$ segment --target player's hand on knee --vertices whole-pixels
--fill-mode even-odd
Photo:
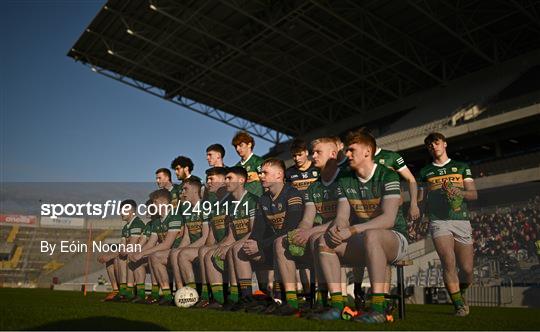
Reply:
[[[247,255],[252,256],[258,253],[258,248],[257,244],[254,240],[250,239],[249,239],[245,241],[242,247],[243,250]]]
[[[325,239],[326,243],[330,248],[334,248],[338,246],[338,245],[342,243],[342,239],[339,235],[336,227],[331,227],[325,234]]]
[[[298,229],[297,229],[295,234],[293,238],[295,244],[300,245],[305,245],[309,239],[311,235],[311,233],[309,230],[300,228]]]

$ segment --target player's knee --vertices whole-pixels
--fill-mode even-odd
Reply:
[[[378,245],[380,241],[380,232],[377,230],[368,230],[364,232],[364,247],[367,249],[375,247],[373,246],[378,246]]]

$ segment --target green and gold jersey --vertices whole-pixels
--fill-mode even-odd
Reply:
[[[208,218],[210,229],[212,232],[216,242],[219,242],[227,235],[228,225],[226,221],[227,217],[227,213],[226,204],[230,198],[230,194],[228,193],[218,201],[216,193],[211,193],[214,195],[209,195],[208,203],[209,202],[212,204],[210,213],[207,218]]]
[[[316,216],[314,222],[314,226],[324,224],[336,218],[338,200],[337,193],[337,177],[339,176],[340,170],[338,169],[332,181],[327,183],[320,178],[312,184],[310,185],[305,194],[305,206],[314,205],[316,209]]]
[[[382,214],[382,199],[393,197],[400,198],[401,193],[399,179],[399,175],[394,171],[374,163],[372,173],[368,179],[360,179],[353,171],[343,174],[338,179],[337,195],[338,200],[347,199],[351,207],[351,224],[364,223]],[[401,233],[408,239],[407,229],[407,225],[402,213],[401,208],[399,208],[393,229]]]
[[[262,196],[263,190],[262,186],[260,182],[259,174],[261,171],[261,166],[264,160],[260,157],[254,154],[253,154],[244,162],[240,161],[234,166],[241,166],[245,168],[247,172],[248,176],[245,187],[248,191],[254,194],[258,197]]]
[[[208,223],[207,215],[205,215],[202,203],[204,202],[200,201],[195,204],[191,204],[187,201],[182,203],[182,212],[181,212],[184,225],[185,225],[189,235],[190,243],[194,242],[201,238],[203,234],[202,227],[203,229],[203,224]]]
[[[172,248],[177,248],[181,241],[181,232],[183,225],[182,217],[178,214],[174,214],[173,211],[168,214],[165,218],[158,220],[154,226],[155,226],[151,232],[157,234],[159,243],[164,241],[166,237],[168,232],[172,232],[179,231],[174,242]]]
[[[228,214],[226,223],[230,226],[235,241],[239,240],[251,231],[250,220],[254,218],[257,205],[258,197],[246,189],[246,191],[237,205],[236,212],[234,209],[237,203],[231,204],[234,200],[233,196],[229,196],[228,207]]]
[[[155,216],[157,217],[153,217],[150,221],[148,221],[143,229],[142,235],[147,236],[145,237],[150,237],[153,231],[156,227],[159,227],[160,221],[159,217]]]
[[[138,217],[136,215],[132,220],[124,225],[122,229],[122,237],[127,238],[131,237],[132,236],[138,236],[142,235],[143,229],[145,226],[144,222]]]
[[[295,188],[302,192],[305,192],[311,184],[318,180],[319,174],[319,170],[314,166],[312,162],[309,168],[303,171],[299,169],[294,165],[290,167],[286,170],[286,181],[292,185]]]
[[[378,148],[375,153],[374,160],[376,163],[389,168],[395,171],[399,172],[407,166],[403,158],[396,152],[388,150]]]
[[[172,188],[170,189],[171,199],[171,203],[174,207],[178,207],[177,206],[180,201],[180,197],[182,189],[182,186],[179,184],[173,184]]]
[[[464,190],[464,182],[473,180],[471,171],[469,167],[466,163],[456,161],[448,159],[444,164],[440,165],[432,163],[422,168],[417,179],[419,184],[427,190],[427,200],[426,198],[429,220],[469,220],[469,215],[467,205],[465,201],[461,200],[454,206],[453,200],[447,197],[446,192],[442,189],[444,185],[450,185]]]

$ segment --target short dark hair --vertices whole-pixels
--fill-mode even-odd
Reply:
[[[205,171],[207,178],[208,176],[217,175],[221,175],[225,176],[227,173],[227,168],[223,167],[213,167],[208,169]]]
[[[261,166],[262,167],[266,165],[276,166],[280,168],[283,172],[285,176],[286,168],[284,161],[280,159],[276,158],[269,158],[265,160],[264,160]]]
[[[446,142],[446,138],[442,133],[436,132],[431,132],[424,140],[424,144],[427,146],[438,140],[443,140],[441,141]]]
[[[206,151],[207,153],[211,151],[215,151],[219,153],[223,159],[225,156],[225,149],[221,144],[217,143],[215,144],[213,144],[207,147]]]
[[[308,151],[308,146],[306,142],[304,140],[300,139],[294,139],[292,143],[291,142],[290,152],[293,154],[299,153],[304,151]]]
[[[229,167],[226,169],[226,173],[232,173],[239,176],[245,178],[243,179],[247,180],[248,176],[247,172],[245,168],[241,166],[231,166],[233,167]]]
[[[172,161],[171,165],[171,169],[175,170],[177,166],[180,166],[181,168],[188,167],[189,172],[192,172],[194,167],[194,165],[191,159],[185,156],[178,156]]]
[[[232,145],[236,147],[238,145],[242,143],[246,143],[247,144],[251,143],[251,147],[253,150],[255,146],[255,142],[252,136],[248,133],[244,131],[240,131],[235,134],[235,135],[232,140]]]
[[[137,210],[137,206],[136,202],[132,199],[125,199],[127,200],[123,200],[120,204],[121,209],[122,208],[126,205],[132,206],[131,207],[132,209],[136,211]]]
[[[202,185],[201,180],[197,177],[196,177],[193,176],[186,179],[182,182],[183,187],[184,186],[187,184],[193,185],[194,186],[198,188],[199,193],[199,195],[202,187]]]
[[[171,171],[169,169],[165,168],[158,168],[160,169],[156,170],[155,174],[158,175],[156,174],[162,173],[166,174],[168,177],[170,181],[171,179]]]
[[[152,201],[154,201],[159,198],[166,198],[169,203],[170,203],[172,199],[171,194],[168,189],[159,189],[157,190],[152,192],[149,196]]]

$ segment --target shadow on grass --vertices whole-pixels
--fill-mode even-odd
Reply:
[[[149,322],[129,320],[120,318],[101,316],[97,316],[95,317],[91,317],[80,319],[75,319],[61,320],[40,325],[32,327],[26,330],[81,330],[85,331],[92,330],[136,330],[168,330],[162,326]]]

